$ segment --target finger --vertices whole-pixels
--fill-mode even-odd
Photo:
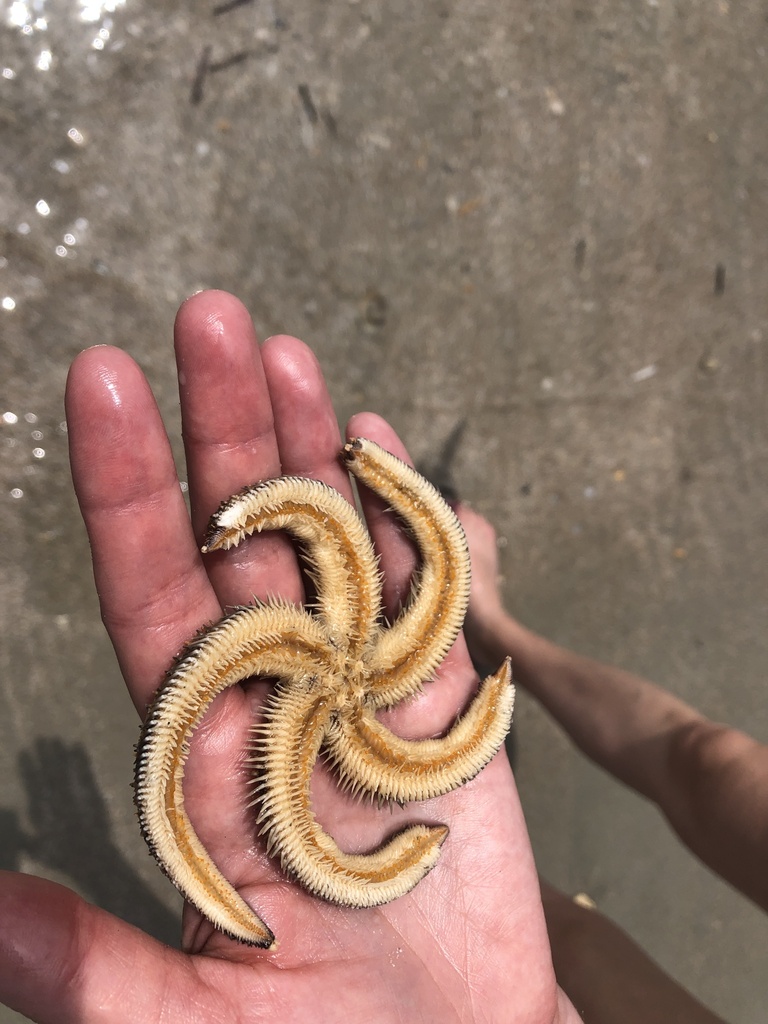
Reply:
[[[104,618],[134,702],[142,714],[177,651],[207,623],[220,618],[221,610],[202,562],[180,490],[168,441],[155,401],[140,370],[124,352],[108,348],[95,348],[80,355],[73,365],[67,385],[67,410],[73,477],[91,541],[96,581]],[[249,706],[243,691],[236,686],[219,697],[194,735],[183,788],[188,811],[195,829],[225,871],[242,861],[241,851],[250,847],[251,824],[246,811],[243,753],[247,745]]]
[[[96,584],[103,618],[113,643],[132,699],[142,713],[173,654],[202,624],[219,616],[220,608],[210,586],[198,552],[179,485],[168,440],[154,399],[141,371],[126,353],[107,347],[95,347],[80,354],[71,367],[67,385],[66,406],[73,480],[91,544]]]
[[[178,314],[175,334],[184,434],[195,526],[200,535],[210,514],[224,498],[249,483],[287,473],[318,476],[349,491],[348,477],[336,460],[342,441],[318,363],[308,348],[294,338],[273,338],[261,356],[248,313],[238,301],[225,293],[208,291],[187,301]],[[246,745],[247,706],[241,714],[205,721],[195,736],[193,755],[187,766],[185,786],[187,808],[202,841],[233,883],[262,870],[247,838],[248,820],[243,792],[243,760],[240,754]],[[265,535],[249,540],[227,557],[205,557],[210,576],[222,604],[245,603],[272,595],[299,601],[302,595],[294,552],[284,536]]]
[[[4,922],[0,935],[0,1001],[41,1024],[84,1024],[108,1020],[113,1024],[157,1020],[173,1013],[170,996],[174,987],[184,994],[184,1005],[199,1005],[198,1015],[184,1019],[204,1020],[206,992],[186,958],[109,914],[87,903],[65,887],[35,877],[0,871],[0,918]]]
[[[293,337],[275,336],[264,343],[262,354],[275,416],[275,426],[283,474],[317,478],[338,490],[351,502],[352,490],[348,475],[339,458],[342,440],[333,405],[319,364],[309,347]]]
[[[239,474],[220,483],[223,493],[216,495],[217,501],[249,480],[285,474],[318,478],[339,490],[351,501],[352,494],[349,478],[338,457],[342,444],[339,428],[318,361],[308,347],[293,337],[277,335],[263,345],[257,372],[265,376],[270,401],[264,402],[261,377],[257,395],[251,395],[250,405],[257,401],[266,409],[261,427],[262,434],[270,436],[270,457],[278,460],[268,465],[264,451],[249,453],[246,445],[240,453],[235,445],[225,450],[217,443],[196,448],[196,457],[205,462],[214,477],[230,458]],[[231,882],[264,872],[263,862],[254,860],[253,843],[242,841],[248,820],[242,816],[246,801],[235,801],[236,786],[242,785],[242,757],[233,764],[216,763],[217,752],[206,744],[188,769],[186,785],[190,815],[197,814],[200,837]],[[222,437],[228,428],[226,409],[245,404],[231,399],[232,379],[242,378],[253,355],[252,333],[243,321],[238,303],[232,311],[230,296],[223,296],[235,324],[224,318],[222,331],[239,329],[241,337],[232,337],[227,349],[229,359],[234,349],[240,362],[229,366],[225,380],[212,383],[204,378],[209,372],[199,337],[182,338],[184,363],[200,359],[201,395],[190,394],[186,400],[191,415],[206,428],[216,421]],[[265,535],[248,539],[236,553],[241,560],[239,577],[230,584],[226,577],[227,564],[217,579],[219,594],[228,594],[231,601],[250,601],[253,594],[277,594],[297,599],[291,576],[290,590],[286,588],[287,569],[294,570],[292,550],[290,565],[262,558]],[[197,412],[196,402],[205,408],[205,400],[218,388],[220,410],[214,421],[206,421],[204,411]],[[215,791],[204,786],[204,773],[214,773],[219,782]],[[250,702],[257,704],[264,688],[257,686],[248,693]],[[240,437],[247,438],[252,423],[239,423]],[[220,322],[223,299],[216,295]],[[182,313],[186,316],[195,300],[189,301]],[[181,322],[183,331],[191,326],[185,319]],[[184,388],[192,383],[186,371]],[[237,434],[230,434],[230,444],[237,441]],[[262,469],[254,468],[262,455]],[[197,314],[210,308],[198,305]],[[200,425],[195,425],[196,437],[200,437]],[[238,419],[234,412],[228,426]],[[229,824],[224,818],[225,809],[230,816]],[[271,451],[273,440],[279,455]]]
[[[271,400],[261,356],[249,313],[236,298],[222,291],[207,291],[192,297],[180,307],[175,326],[175,345],[179,379],[183,430],[195,533],[200,542],[210,516],[226,498],[251,483],[280,475],[281,468]],[[204,560],[222,605],[227,606],[277,594],[292,600],[301,600],[300,580],[292,547],[283,536],[266,534],[232,552],[212,554]]]

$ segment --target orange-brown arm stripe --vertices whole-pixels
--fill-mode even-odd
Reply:
[[[317,896],[340,905],[358,907],[369,907],[383,904],[410,891],[436,863],[441,845],[447,834],[445,826],[412,826],[399,833],[375,851],[364,854],[346,854],[316,821],[311,806],[311,772],[334,711],[326,696],[280,687],[268,703],[263,730],[269,739],[264,749],[258,749],[254,758],[259,776],[260,819],[267,834],[269,847],[277,850],[284,868]]]
[[[275,937],[215,866],[193,828],[184,808],[182,783],[190,736],[217,695],[228,687],[252,675],[280,675],[298,686],[328,672],[323,633],[318,623],[301,610],[285,605],[242,608],[195,638],[180,655],[149,710],[137,749],[134,790],[141,830],[154,856],[185,897],[224,932],[252,945],[271,946]]]
[[[302,543],[317,588],[316,605],[327,624],[331,642],[343,641],[360,654],[375,638],[381,601],[381,582],[378,565],[369,534],[354,508],[339,492],[319,481],[295,477],[284,477],[255,484],[224,501],[210,521],[202,548],[204,552],[236,546],[249,535],[266,530],[286,530]]]
[[[389,706],[414,693],[430,678],[457,637],[462,625],[469,598],[470,563],[466,540],[460,522],[435,487],[404,462],[364,438],[355,438],[344,447],[343,458],[350,471],[368,487],[386,500],[413,536],[423,558],[408,602],[392,626],[384,630],[368,662],[368,699],[377,707]]]
[[[417,741],[405,740],[395,735],[375,718],[372,709],[359,706],[338,717],[332,724],[327,739],[328,753],[345,786],[353,792],[364,792],[375,798],[404,802],[430,799],[454,790],[478,774],[501,747],[511,724],[515,692],[512,680],[510,663],[508,658],[498,671],[483,682],[465,713],[442,738]]]

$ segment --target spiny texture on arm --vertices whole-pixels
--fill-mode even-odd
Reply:
[[[442,738],[406,742],[377,721],[375,711],[414,693],[431,677],[458,635],[467,607],[470,577],[469,557],[461,525],[435,488],[410,467],[365,438],[348,442],[341,455],[350,472],[388,502],[414,538],[422,558],[410,599],[391,627],[381,623],[381,578],[369,534],[351,505],[335,490],[317,481],[289,476],[259,483],[227,499],[211,520],[202,551],[231,547],[260,530],[287,530],[298,540],[317,587],[315,613],[276,601],[238,609],[193,639],[173,665],[148,714],[137,752],[135,792],[141,826],[152,852],[188,900],[225,933],[249,944],[272,947],[274,935],[219,872],[197,837],[184,808],[182,783],[190,736],[215,697],[227,687],[257,674],[278,679],[255,735],[256,800],[268,848],[278,856],[284,869],[316,896],[349,907],[367,907],[385,903],[410,891],[436,863],[449,829],[443,825],[411,825],[368,854],[345,854],[314,818],[310,797],[311,772],[322,749],[327,750],[343,785],[378,800],[419,801],[451,791],[478,773],[502,745],[512,717],[514,694],[508,662],[484,682],[464,714]]]

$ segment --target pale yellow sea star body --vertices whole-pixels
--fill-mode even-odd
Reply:
[[[182,781],[190,735],[217,694],[252,675],[278,679],[257,732],[254,754],[262,830],[285,871],[316,896],[352,908],[384,904],[409,892],[436,863],[449,829],[443,825],[411,825],[370,854],[346,854],[315,820],[310,803],[310,777],[319,754],[324,750],[344,786],[382,801],[424,800],[452,791],[477,774],[500,748],[510,725],[514,700],[509,661],[484,681],[463,716],[441,738],[412,741],[398,737],[376,719],[376,712],[418,692],[433,674],[458,635],[466,611],[470,580],[469,554],[460,524],[437,490],[410,467],[369,440],[358,438],[346,444],[341,456],[352,474],[387,501],[414,538],[422,558],[408,603],[390,626],[381,621],[381,579],[370,535],[352,506],[335,490],[315,480],[287,476],[253,485],[224,502],[211,521],[202,551],[232,547],[254,532],[285,529],[298,539],[317,588],[313,612],[274,600],[238,609],[194,638],[176,659],[149,710],[137,751],[135,793],[142,831],[155,857],[186,898],[222,931],[248,944],[273,947],[275,936],[214,865],[195,832],[183,806]]]

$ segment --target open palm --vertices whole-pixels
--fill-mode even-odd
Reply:
[[[408,822],[441,822],[451,827],[437,866],[410,894],[383,907],[351,911],[321,902],[286,878],[255,835],[253,808],[247,806],[249,728],[259,714],[269,682],[256,679],[219,696],[194,737],[185,777],[186,806],[198,835],[220,869],[271,928],[280,944],[273,953],[245,947],[218,933],[189,905],[184,912],[182,952],[170,949],[54,884],[22,876],[0,874],[0,998],[37,1020],[55,1022],[183,1021],[405,1022],[498,1021],[549,1024],[577,1018],[555,986],[535,869],[508,761],[502,751],[471,783],[444,797],[402,809],[379,809],[341,793],[332,774],[318,766],[313,779],[313,803],[318,817],[344,850],[368,851]],[[103,616],[135,706],[142,714],[174,654],[200,627],[219,618],[226,607],[276,595],[298,603],[304,597],[300,564],[286,536],[260,535],[230,553],[200,556],[198,543],[208,519],[223,497],[256,480],[287,474],[319,478],[352,499],[349,478],[337,459],[342,442],[321,372],[311,352],[293,337],[274,337],[258,349],[247,312],[231,295],[209,291],[186,302],[176,322],[176,350],[192,512],[190,524],[162,422],[146,381],[129,356],[106,346],[85,351],[72,366],[67,397],[73,476],[90,537]],[[469,701],[478,682],[461,638],[422,695],[386,714],[395,732],[410,738],[439,735]],[[407,595],[415,562],[414,549],[380,499],[364,492],[361,501],[385,576],[384,601],[391,613]],[[349,423],[349,433],[367,436],[405,459],[403,447],[384,420],[362,413]]]

